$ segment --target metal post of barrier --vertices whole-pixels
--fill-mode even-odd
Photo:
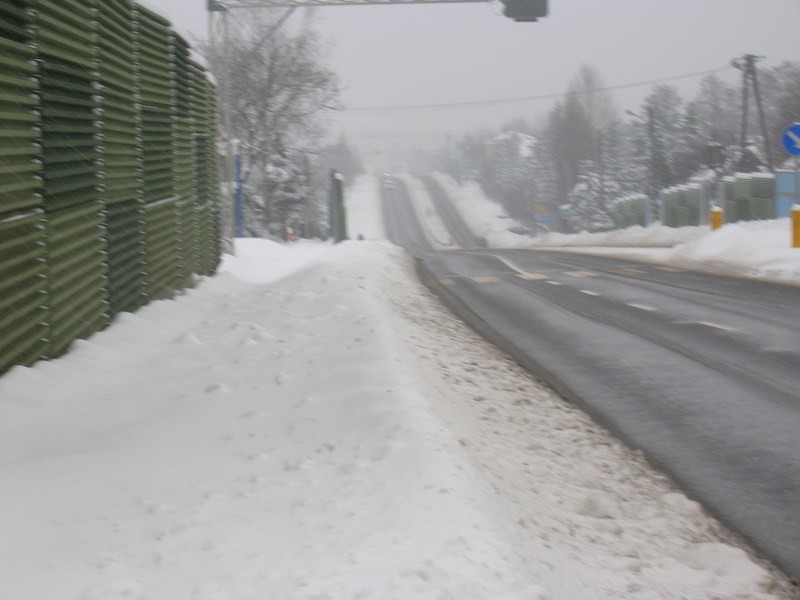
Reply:
[[[244,238],[244,210],[243,193],[242,170],[242,153],[237,139],[235,145],[236,188],[235,191],[235,230],[237,238]]]

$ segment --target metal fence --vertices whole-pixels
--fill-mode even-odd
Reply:
[[[692,183],[676,186],[663,190],[660,197],[661,219],[663,224],[670,227],[677,227],[707,224],[709,211],[713,203],[724,209],[726,222],[772,219],[782,216],[776,196],[775,179],[774,174],[754,173],[750,174],[739,173],[734,176],[725,177],[719,182]],[[610,215],[616,227],[622,228],[634,225],[644,226],[647,222],[646,197],[642,194],[616,200],[610,207]]]
[[[189,284],[192,274],[212,274],[220,257],[214,90],[203,65],[194,59],[188,45],[162,17],[130,0],[0,0],[0,371],[62,354],[75,339],[87,337],[106,326],[118,312],[134,311],[151,300],[166,297]]]

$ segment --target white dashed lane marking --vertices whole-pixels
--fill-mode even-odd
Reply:
[[[657,311],[657,309],[651,306],[642,304],[634,303],[627,303],[627,305],[640,310],[654,312],[652,311]]]
[[[589,271],[568,271],[563,273],[567,274],[566,275],[577,278],[588,277],[596,277],[597,275],[596,273]]]
[[[597,296],[601,295],[597,292],[591,290],[587,290],[583,289],[578,291],[581,293],[592,296]]]
[[[720,324],[714,322],[704,321],[700,321],[698,324],[717,329],[730,332],[740,331],[736,328]]]
[[[531,281],[547,279],[548,276],[543,274],[527,272],[510,260],[504,257],[497,255],[492,255],[509,268],[514,271],[519,278]]]

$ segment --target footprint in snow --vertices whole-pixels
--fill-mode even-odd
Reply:
[[[221,393],[227,393],[232,391],[230,387],[229,387],[223,383],[214,383],[206,388],[204,391],[206,394]]]
[[[191,345],[199,346],[203,345],[199,338],[194,334],[190,332],[184,332],[177,337],[172,343],[178,344]]]

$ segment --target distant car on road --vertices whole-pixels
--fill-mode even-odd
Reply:
[[[383,172],[381,175],[381,185],[383,189],[394,189],[396,186],[396,182],[394,177],[388,172]]]
[[[509,228],[508,227],[508,231],[515,234],[523,236],[532,236],[533,234],[530,229],[523,226],[514,226]]]

